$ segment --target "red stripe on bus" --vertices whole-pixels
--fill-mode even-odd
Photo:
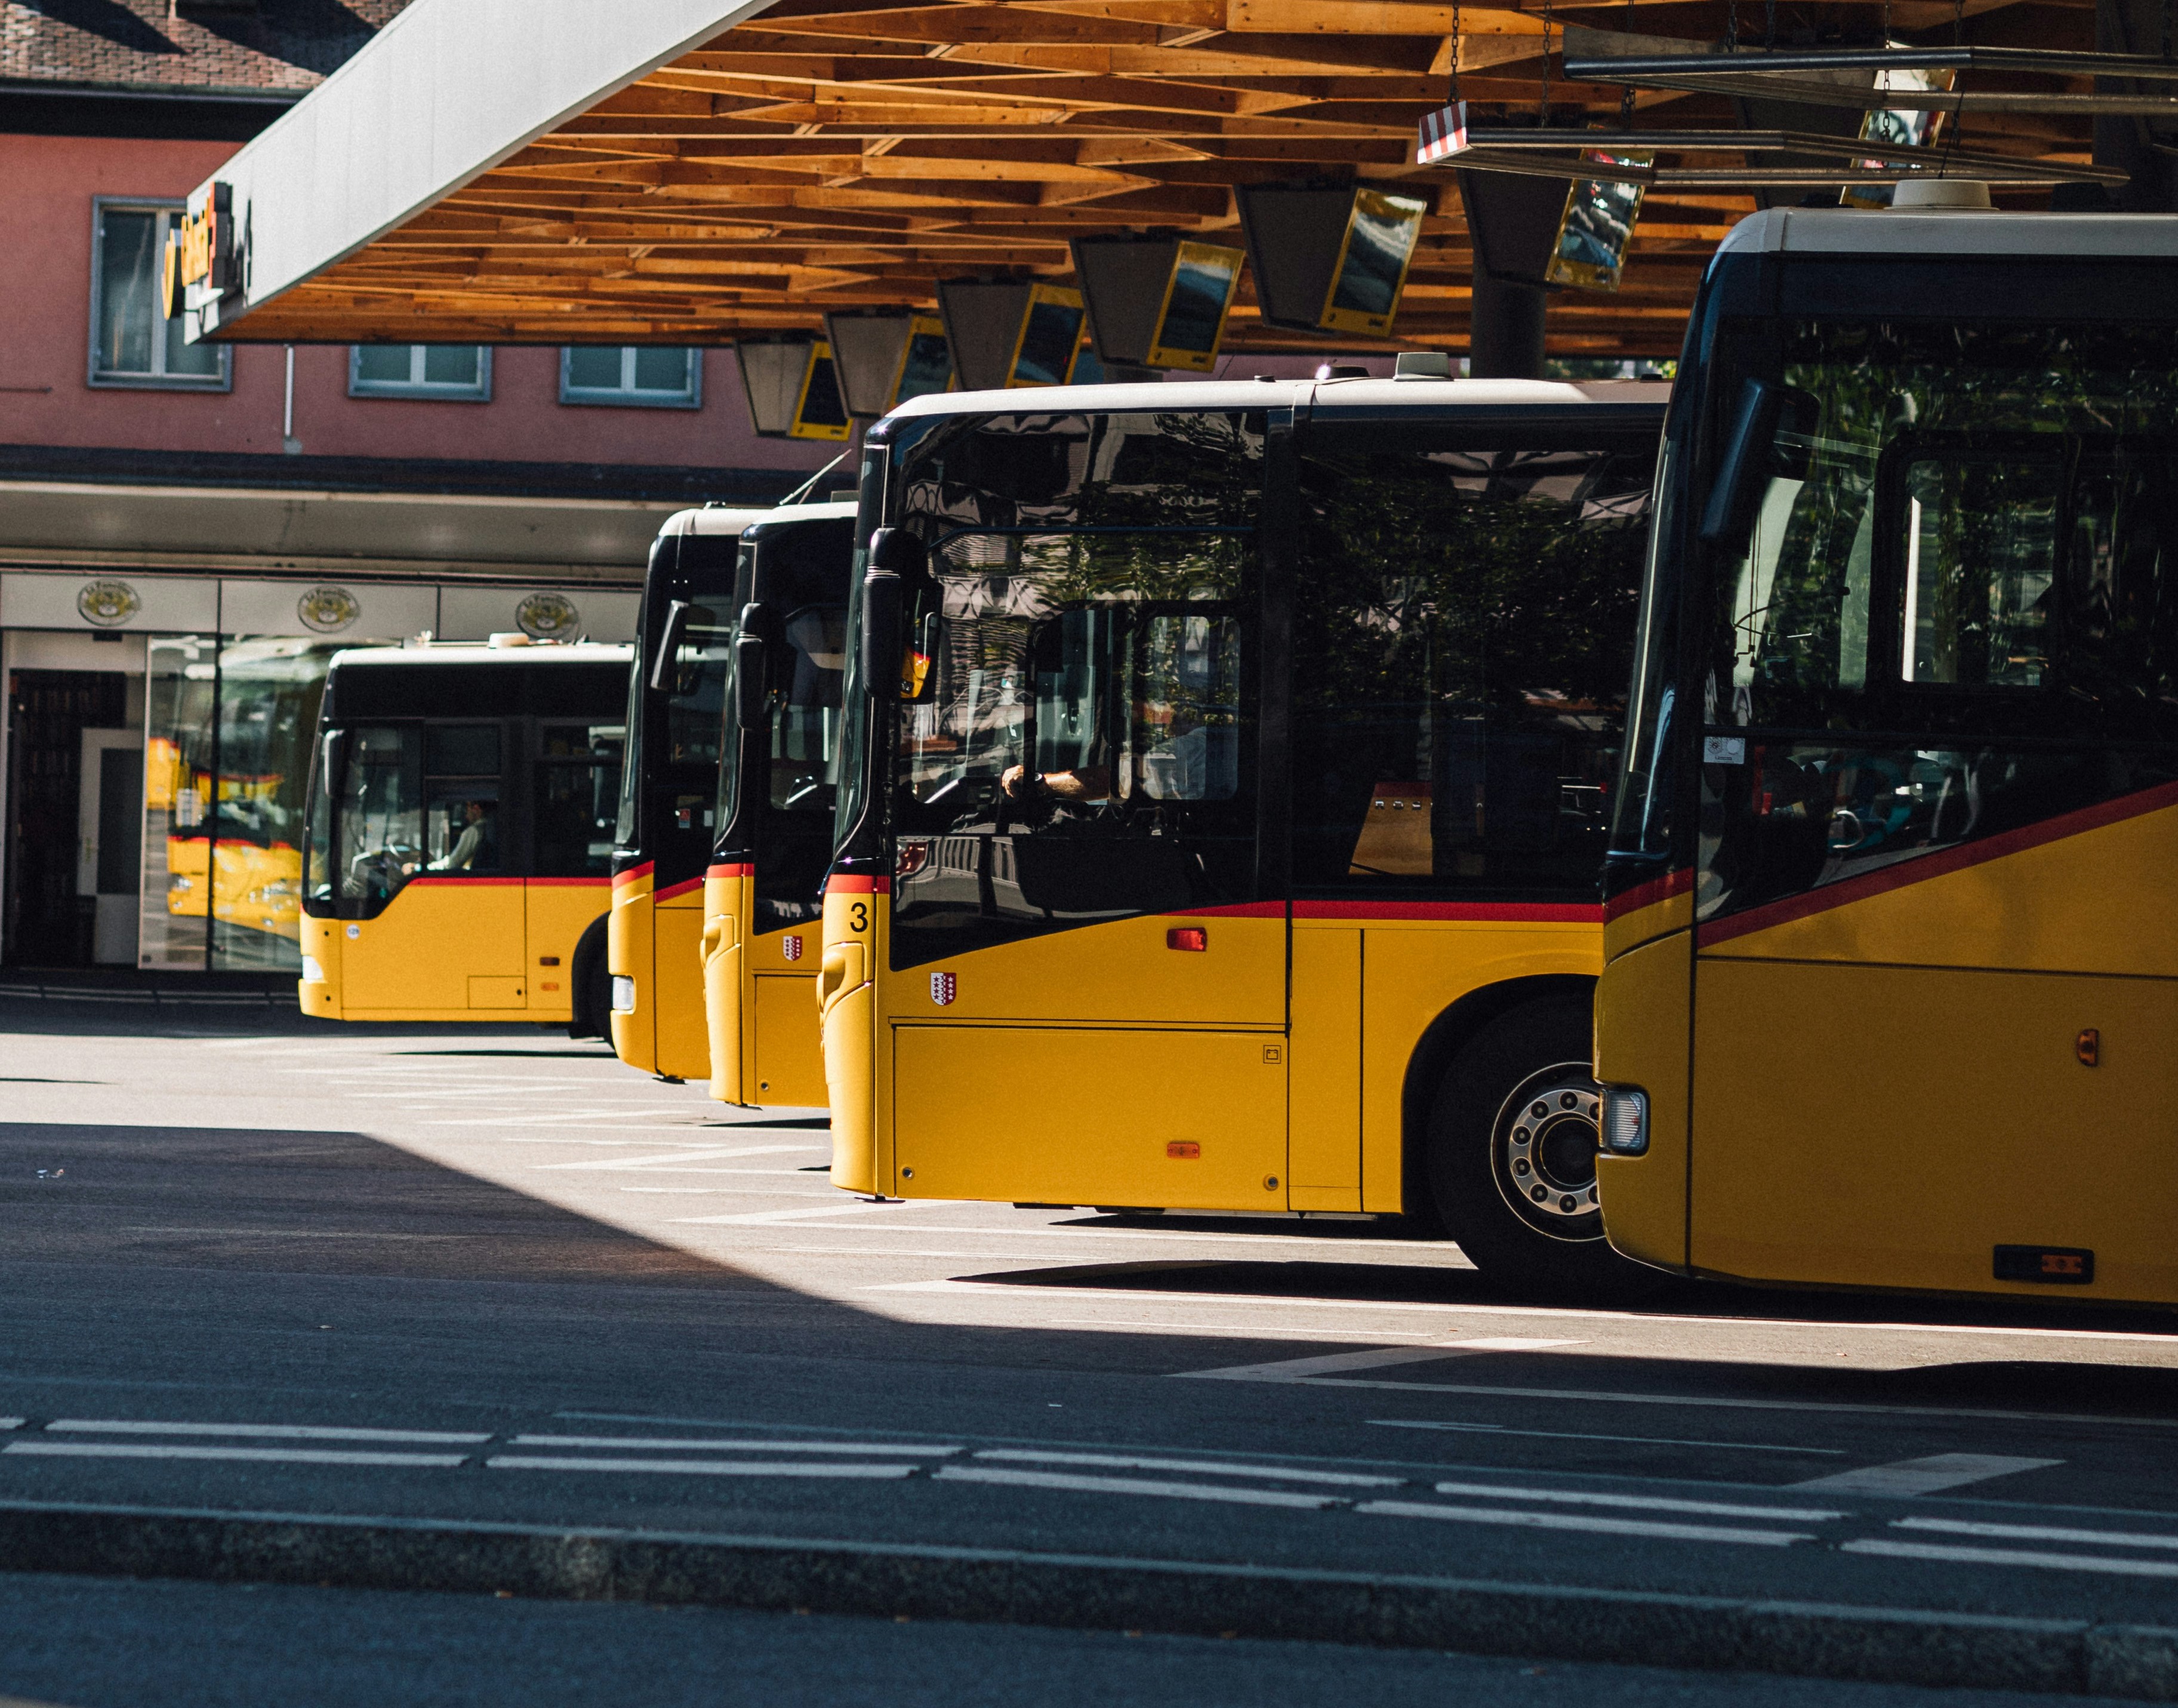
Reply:
[[[561,887],[601,886],[608,884],[610,881],[606,878],[576,876],[572,877],[532,877],[523,880],[531,885]]]
[[[430,886],[490,886],[518,885],[527,881],[520,877],[439,874],[417,876],[409,879],[409,887]]]
[[[890,879],[886,877],[862,874],[834,874],[828,877],[825,893],[855,894],[889,894]]]
[[[2178,783],[2166,784],[1972,843],[1925,856],[1762,906],[1698,928],[1699,944],[1705,947],[1976,866],[2178,804]]]
[[[708,866],[705,875],[707,879],[750,877],[754,875],[754,866],[750,863],[721,863]]]
[[[1604,901],[1603,916],[1606,922],[1693,889],[1694,875],[1691,868],[1682,868],[1635,886]]]
[[[702,877],[684,881],[653,891],[654,901],[661,901],[701,889],[704,880]]]
[[[651,877],[654,870],[654,862],[646,862],[612,875],[610,881],[615,888]]]
[[[1574,904],[1380,901],[1296,901],[1293,905],[1296,918],[1331,918],[1431,920],[1444,921],[1598,923],[1602,917],[1597,904]]]

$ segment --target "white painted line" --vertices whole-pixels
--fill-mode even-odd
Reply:
[[[631,1158],[619,1158],[533,1165],[542,1171],[596,1171],[654,1169],[696,1162],[809,1152],[815,1147],[804,1144],[778,1144],[763,1146],[693,1145],[675,1151]]]
[[[928,1200],[906,1200],[878,1203],[852,1200],[836,1205],[818,1208],[735,1213],[694,1218],[675,1218],[676,1225],[748,1225],[808,1220],[845,1215],[944,1207],[948,1201]]]
[[[2062,1464],[2062,1459],[1953,1453],[1917,1458],[1837,1473],[1791,1485],[1795,1488],[1832,1492],[1912,1497]]]
[[[1535,1438],[1564,1439],[1634,1444],[1652,1444],[1810,1455],[1843,1456],[1847,1450],[1792,1445],[1525,1430],[1496,1424],[1410,1420],[1367,1420],[1372,1426]]]
[[[1182,1377],[1280,1383],[1301,1382],[1344,1371],[1458,1357],[1476,1353],[1544,1350],[1585,1342],[1510,1337],[1479,1338],[1424,1348],[1392,1348],[1174,1373]]]
[[[655,1449],[877,1455],[949,1456],[964,1450],[958,1445],[922,1446],[891,1443],[791,1442],[747,1439],[699,1439],[519,1434],[511,1438],[513,1445],[598,1448]]]
[[[1849,1515],[1839,1511],[1733,1504],[1656,1497],[1630,1496],[1455,1481],[1440,1481],[1433,1485],[1438,1493],[1697,1515],[1755,1518],[1786,1522],[1818,1523],[1840,1519]]]
[[[2071,1528],[2012,1525],[1913,1517],[1892,1521],[1891,1528],[1929,1531],[1987,1538],[2035,1541],[2152,1549],[2178,1549],[2178,1536]]]
[[[23,1426],[26,1420],[21,1417],[0,1417],[0,1430],[11,1430],[19,1428]]]
[[[1299,1304],[1315,1307],[1413,1311],[1470,1317],[1547,1319],[1592,1324],[1611,1321],[1666,1328],[1687,1326],[1789,1331],[1798,1337],[1825,1329],[1842,1333],[2049,1339],[2140,1344],[2170,1349],[2174,1338],[2169,1333],[1935,1323],[1873,1322],[1647,1312],[1553,1306],[1349,1300],[1235,1294],[1217,1295],[1219,1304],[1246,1304],[1289,1310]],[[1254,1246],[1282,1244],[1329,1245],[1354,1251],[1354,1241],[1261,1234],[1198,1234],[1182,1231],[996,1224],[989,1227],[927,1227],[917,1231],[1028,1237],[1048,1236],[1108,1242],[1129,1239],[1241,1244]],[[1153,1289],[931,1279],[869,1290],[973,1291],[1000,1295],[1042,1293],[1062,1296],[1180,1300],[1202,1296],[1158,1292]],[[1438,1262],[1431,1266],[1453,1273],[1470,1273],[1472,1264]],[[1386,1268],[1413,1273],[1413,1266],[1386,1263]],[[1431,1251],[1427,1245],[1408,1245],[1406,1251]]]
[[[389,1430],[323,1426],[217,1423],[175,1423],[136,1421],[63,1419],[47,1424],[47,1433],[60,1432],[150,1435],[219,1436],[303,1440],[343,1440],[447,1444],[480,1443],[491,1440],[490,1433]]]
[[[1780,1547],[1815,1539],[1806,1534],[1610,1519],[1557,1513],[1516,1511],[1393,1501],[1377,1501],[1361,1503],[1354,1509],[1361,1514],[1413,1517],[1497,1525],[1662,1539]]]
[[[1216,1486],[999,1469],[977,1465],[949,1464],[934,1472],[934,1479],[1090,1492],[1125,1494],[1261,1506],[1319,1509],[1338,1503],[1337,1497]]]
[[[2031,1551],[1929,1545],[1867,1539],[1841,1543],[1841,1552],[1887,1557],[2036,1568],[2049,1569],[2156,1578],[2178,1578],[2178,1563],[2064,1554]]]
[[[1405,1478],[1321,1471],[1179,1459],[994,1448],[977,1451],[976,1459],[1058,1464],[1119,1469],[1167,1470],[1300,1481],[1342,1486],[1399,1486]]]
[[[466,1455],[379,1453],[303,1448],[265,1448],[236,1447],[51,1441],[39,1437],[14,1441],[0,1449],[0,1453],[63,1457],[231,1461],[326,1464],[451,1468],[462,1464]]]
[[[772,1462],[757,1461],[626,1459],[550,1456],[499,1455],[486,1459],[488,1467],[555,1471],[602,1471],[685,1475],[895,1480],[911,1475],[915,1468],[908,1464]]]

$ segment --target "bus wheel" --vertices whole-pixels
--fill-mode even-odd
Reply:
[[[610,1041],[611,984],[607,963],[605,922],[602,917],[591,924],[577,944],[572,961],[571,987],[571,1017],[567,1033],[571,1038],[598,1037]]]
[[[1560,999],[1517,1008],[1484,1027],[1456,1056],[1437,1088],[1430,1117],[1426,1169],[1435,1207],[1452,1236],[1486,1279],[1508,1291],[1601,1302],[1628,1300],[1650,1292],[1660,1276],[1611,1251],[1604,1240],[1595,1190],[1600,1092],[1591,1076],[1591,1019],[1587,1004]]]

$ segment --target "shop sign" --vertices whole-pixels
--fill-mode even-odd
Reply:
[[[112,627],[125,624],[142,610],[142,599],[135,589],[124,581],[101,580],[87,583],[79,589],[75,604],[79,615],[87,621],[97,627]]]
[[[521,630],[536,640],[572,640],[579,631],[580,614],[576,605],[561,594],[540,591],[524,599],[517,608],[516,619]]]
[[[296,608],[298,621],[308,629],[317,633],[337,633],[353,626],[361,616],[361,605],[355,596],[346,588],[331,585],[310,588],[299,597]]]

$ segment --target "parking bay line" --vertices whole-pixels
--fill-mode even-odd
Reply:
[[[1339,1497],[1267,1490],[1023,1470],[956,1464],[942,1466],[933,1475],[934,1480],[1090,1492],[1127,1494],[1239,1504],[1319,1510],[1339,1503]]]
[[[1836,1510],[1770,1507],[1687,1500],[1662,1497],[1634,1496],[1483,1483],[1440,1481],[1434,1484],[1435,1492],[1445,1494],[1705,1516],[1757,1518],[1787,1522],[1817,1523],[1835,1521],[1851,1515]]]
[[[898,1480],[911,1475],[917,1467],[905,1464],[856,1464],[770,1461],[605,1459],[565,1456],[499,1455],[485,1459],[487,1468],[565,1471],[608,1471],[703,1475],[730,1475]]]
[[[463,1464],[466,1455],[348,1451],[293,1448],[256,1448],[167,1443],[132,1443],[92,1442],[61,1442],[34,1437],[10,1442],[0,1453],[56,1457],[222,1461],[322,1464],[451,1468]]]
[[[232,1436],[298,1440],[341,1440],[441,1444],[484,1443],[492,1438],[490,1433],[392,1430],[308,1426],[68,1419],[59,1419],[47,1424],[46,1432],[66,1432],[83,1433],[202,1436]]]
[[[1021,1449],[993,1448],[977,1451],[973,1457],[979,1461],[1011,1461],[1119,1469],[1166,1470],[1300,1481],[1340,1486],[1397,1487],[1407,1480],[1393,1476],[1333,1472],[1168,1458]]]
[[[1840,1552],[1881,1557],[2026,1567],[2049,1569],[2165,1579],[2178,1578],[2178,1562],[2066,1554],[2033,1551],[1900,1542],[1878,1537],[1845,1541],[1839,1545]]]
[[[632,1158],[610,1158],[531,1165],[541,1171],[608,1171],[664,1169],[671,1171],[669,1165],[814,1151],[818,1147],[803,1143],[758,1146],[723,1146],[708,1143],[693,1145],[677,1150]]]
[[[1514,1527],[1584,1532],[1604,1535],[1779,1547],[1816,1540],[1811,1534],[1605,1518],[1564,1513],[1519,1511],[1398,1501],[1374,1501],[1358,1504],[1354,1509],[1359,1514],[1420,1518]]]
[[[1379,1419],[1367,1421],[1371,1426],[1534,1438],[1562,1439],[1614,1443],[1669,1445],[1706,1448],[1844,1457],[1847,1450],[1795,1445],[1636,1437],[1610,1434],[1524,1430],[1494,1424],[1437,1421]]]
[[[514,1436],[510,1443],[516,1446],[660,1450],[669,1449],[714,1452],[768,1452],[786,1453],[890,1455],[940,1457],[960,1453],[962,1447],[952,1444],[922,1446],[909,1443],[827,1442],[793,1442],[727,1437],[704,1439],[543,1435],[525,1433]]]
[[[2063,1527],[2029,1525],[1918,1517],[1892,1520],[1891,1528],[1993,1539],[2048,1541],[2153,1549],[2178,1549],[2178,1536],[2162,1536]]]
[[[818,1208],[731,1213],[709,1217],[673,1218],[675,1225],[754,1225],[818,1219],[835,1216],[944,1206],[948,1201],[934,1200],[903,1200],[878,1203],[856,1200]]]
[[[1916,1458],[1857,1469],[1813,1479],[1790,1486],[1802,1490],[1900,1497],[1918,1496],[2062,1464],[2062,1459],[1952,1453]]]

